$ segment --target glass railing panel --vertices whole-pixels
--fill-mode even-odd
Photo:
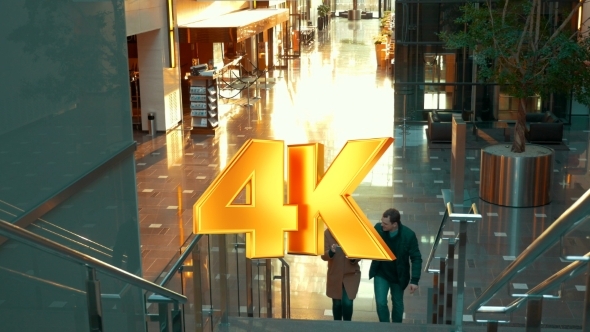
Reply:
[[[225,242],[225,247],[220,249],[220,255],[225,253],[225,258],[226,264],[225,268],[227,273],[226,280],[227,281],[226,285],[229,296],[228,295],[227,310],[228,316],[239,316],[241,311],[240,304],[240,295],[238,291],[238,281],[239,277],[238,272],[238,265],[243,262],[237,254],[236,256],[235,244],[236,238],[236,234],[228,234],[224,236]]]
[[[137,275],[141,275],[141,263],[137,208],[135,178],[134,157],[130,155],[92,182],[44,215],[25,227],[28,231],[105,262]],[[14,209],[20,208],[15,205]]]
[[[0,318],[3,330],[10,331],[88,331],[89,327],[86,291],[87,268],[83,266],[14,241],[7,241],[0,255]],[[145,320],[141,290],[102,274],[98,273],[100,283],[103,314],[103,326],[110,331],[142,331],[145,327]]]
[[[59,222],[52,222],[44,218],[40,218],[27,227],[27,229],[50,240],[63,244],[82,253],[89,255],[108,262],[113,262],[114,256],[113,249],[89,238],[89,234],[79,234],[59,225]],[[120,258],[122,263],[126,262],[127,258],[127,254],[123,254]]]
[[[203,299],[203,310],[207,310],[213,327],[217,326],[220,322],[224,315],[227,315],[229,309],[227,305],[227,299],[224,295],[227,291],[227,277],[226,273],[227,267],[227,259],[221,245],[224,244],[226,235],[207,235],[207,241],[202,244],[207,246],[203,249],[206,255],[203,265],[207,272],[203,274],[207,279],[201,283],[205,295]],[[221,278],[225,274],[225,280]]]
[[[30,281],[27,277],[20,280],[9,280],[14,288],[12,292],[2,289],[0,315],[3,329],[7,331],[40,331],[46,329],[65,331],[88,331],[88,321],[85,306],[85,292],[78,290],[68,290],[69,286],[54,288],[45,284],[40,284],[36,281]],[[1,270],[0,277],[3,281],[13,278],[6,275],[6,270]],[[53,281],[40,278],[43,282],[54,283]],[[59,317],[59,322],[55,322],[55,317]],[[35,316],[35,321],[29,318]]]
[[[582,222],[576,226],[573,230],[561,236],[559,243],[560,256],[563,260],[570,261],[582,259],[583,260],[587,260],[587,258],[583,256],[590,251],[590,234],[590,223],[586,222]]]
[[[178,253],[173,256],[161,274],[155,278],[155,282],[170,289],[183,294],[188,297],[188,303],[181,306],[185,329],[190,331],[195,330],[212,331],[221,324],[224,315],[238,317],[266,317],[270,316],[269,310],[278,314],[273,317],[281,318],[281,293],[280,280],[274,281],[274,275],[281,275],[280,261],[276,260],[250,260],[245,257],[245,234],[231,234],[227,235],[206,235],[196,242],[196,249],[188,256],[182,254],[196,237],[192,234],[181,247]],[[178,266],[181,256],[189,257],[183,262],[182,273],[175,273],[168,278],[169,271]],[[157,303],[148,304],[148,313],[155,316],[158,311]],[[158,328],[156,323],[148,323],[149,327]]]
[[[545,229],[541,229],[539,234],[517,255],[512,258],[512,262],[504,269],[497,274],[494,279],[473,302],[469,305],[468,310],[475,314],[480,311],[489,310],[489,306],[492,301],[502,299],[503,289],[513,287],[519,283],[527,283],[526,288],[537,295],[542,294],[552,297],[559,296],[587,298],[587,294],[580,296],[582,290],[588,292],[585,286],[587,278],[575,273],[561,271],[550,277],[546,272],[558,269],[559,264],[555,264],[557,258],[564,253],[564,246],[567,245],[576,252],[587,247],[587,239],[581,240],[580,244],[570,240],[584,235],[587,231],[588,209],[588,191],[575,202]],[[543,317],[543,323],[548,324],[553,323],[549,317]],[[574,266],[578,264],[584,267],[585,262],[576,262],[567,266]],[[562,276],[572,279],[566,282]],[[513,307],[504,311],[510,311],[517,308]],[[522,242],[523,236],[517,238]],[[559,291],[555,291],[556,287],[560,287]],[[563,293],[563,289],[571,291]],[[539,273],[535,273],[535,269],[539,270]],[[511,295],[517,292],[512,290]],[[585,288],[578,290],[580,286]],[[568,262],[564,261],[564,265]]]
[[[242,234],[233,234],[228,236],[230,240],[228,250],[229,255],[228,260],[229,282],[230,299],[232,311],[230,314],[231,316],[248,317],[248,298],[248,285],[246,275],[248,261],[245,255],[245,234],[241,233]]]
[[[267,317],[267,313],[269,309],[266,296],[267,296],[266,287],[266,265],[268,260],[264,259],[257,259],[253,261],[252,276],[251,274],[253,289],[253,297],[254,317]]]
[[[145,329],[146,323],[144,295],[145,291],[137,287],[121,281],[99,272],[97,272],[98,279],[100,283],[101,290],[102,312],[104,331],[141,331]]]
[[[182,255],[198,236],[192,233],[180,247],[177,252],[171,254],[169,261],[162,271],[154,278],[153,282],[176,292],[185,295],[188,299],[188,303],[179,305],[180,315],[184,316],[182,320],[187,331],[194,331],[195,329],[195,298],[193,291],[193,284],[194,274],[198,267],[194,269],[193,255],[189,252],[187,257],[178,268],[177,267]],[[151,315],[158,315],[158,303],[150,303],[149,296],[153,293],[148,293],[147,313]],[[154,321],[148,323],[149,329],[159,330],[158,323]],[[198,252],[198,248],[193,248],[194,250],[190,251]],[[201,289],[200,284],[198,288]],[[170,271],[175,270],[175,272]]]
[[[182,273],[177,273],[171,281],[177,285],[188,299],[187,303],[182,306],[182,313],[184,317],[184,321],[185,331],[213,331],[214,321],[219,319],[219,309],[213,310],[213,295],[211,282],[212,278],[211,271],[209,264],[211,257],[209,249],[209,243],[211,236],[205,235],[197,242],[196,247],[188,257],[183,265]],[[186,244],[190,243],[195,235],[193,235],[187,240]],[[184,244],[180,251],[185,251],[186,246]]]

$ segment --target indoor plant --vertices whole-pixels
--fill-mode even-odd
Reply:
[[[381,35],[374,36],[373,39],[374,44],[386,44],[388,41],[388,35],[381,34]]]
[[[444,32],[439,35],[449,49],[466,48],[473,52],[479,78],[485,81],[497,83],[504,86],[509,94],[520,99],[519,109],[517,115],[514,138],[511,151],[517,153],[525,152],[526,113],[526,97],[539,95],[545,99],[554,93],[571,94],[582,104],[590,105],[590,71],[587,64],[590,57],[590,44],[586,24],[580,24],[583,30],[575,30],[575,21],[580,6],[585,2],[572,2],[573,5],[559,5],[552,15],[548,15],[544,3],[540,0],[503,0],[498,3],[488,0],[483,3],[469,3],[461,8],[463,14],[455,21],[460,25],[455,33]]]
[[[577,11],[584,2],[553,3],[549,4],[540,0],[500,0],[496,2],[487,0],[482,3],[469,3],[461,8],[462,14],[456,21],[456,32],[444,32],[439,35],[448,48],[456,49],[463,48],[465,53],[471,53],[480,80],[498,84],[510,95],[520,99],[514,130],[514,138],[511,145],[497,144],[482,149],[482,164],[480,170],[480,198],[493,204],[524,207],[544,205],[551,201],[550,190],[552,179],[553,150],[545,147],[534,145],[526,149],[526,128],[527,96],[551,97],[554,93],[574,96],[582,104],[590,105],[590,70],[587,64],[590,57],[590,44],[585,24],[579,23],[583,30],[576,30]],[[507,185],[499,186],[504,181]]]
[[[323,29],[326,24],[327,26],[328,15],[330,8],[330,7],[324,4],[320,4],[317,8],[318,18],[318,29],[321,30]]]

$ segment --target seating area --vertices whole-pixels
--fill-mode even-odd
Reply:
[[[527,127],[526,138],[529,143],[538,144],[561,144],[563,137],[563,123],[551,112],[547,111],[542,113],[530,113],[526,114],[526,125]],[[433,110],[428,114],[428,126],[427,130],[428,138],[431,143],[450,143],[452,140],[452,111],[444,112]],[[508,126],[508,122],[503,121],[493,122],[474,122],[478,129],[487,128],[483,130],[499,129],[503,129],[506,140],[510,140],[511,134],[506,130],[512,131],[514,126]]]
[[[361,19],[372,19],[373,17],[373,12],[371,12],[361,11]],[[348,11],[339,11],[337,16],[340,17],[348,18]]]
[[[452,113],[448,112],[442,113],[434,110],[429,113],[428,118],[428,139],[432,142],[441,143],[452,142]]]
[[[526,114],[526,119],[527,127],[526,138],[530,143],[549,144],[561,144],[563,139],[563,124],[551,111],[540,113],[530,113]]]

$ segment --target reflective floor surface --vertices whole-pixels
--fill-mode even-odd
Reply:
[[[215,136],[196,136],[181,128],[152,137],[141,131],[134,132],[137,141],[136,162],[144,277],[155,280],[192,231],[192,205],[246,140],[253,138],[282,140],[287,144],[318,142],[325,145],[325,166],[330,164],[347,140],[391,136],[396,140],[352,195],[372,223],[377,222],[384,210],[393,206],[402,212],[402,223],[416,231],[425,262],[432,246],[444,209],[442,190],[451,188],[451,148],[429,149],[423,123],[411,123],[405,132],[393,113],[394,91],[388,73],[378,67],[371,37],[378,32],[378,20],[349,21],[335,17],[328,30],[320,32],[312,45],[303,47],[301,58],[289,60],[289,69],[268,73],[276,81],[267,89],[251,89],[252,107],[243,106],[246,95],[220,103],[220,111],[224,114]],[[517,256],[567,208],[589,188],[588,161],[589,130],[587,117],[579,117],[565,127],[564,140],[569,149],[556,150],[551,204],[534,208],[507,208],[486,203],[478,199],[480,149],[466,149],[464,184],[469,196],[478,206],[483,218],[481,222],[469,226],[465,298],[466,306]],[[286,256],[291,268],[291,318],[331,320],[331,300],[325,296],[326,263],[318,257]],[[543,324],[573,328],[581,326],[585,281],[584,276],[577,276],[560,287],[561,299],[543,301]],[[559,248],[555,247],[529,267],[489,304],[505,305],[513,300],[508,293],[529,289],[567,264],[559,259]],[[367,280],[370,261],[364,259],[359,294],[354,303],[353,321],[378,321],[374,301],[372,281]],[[404,323],[426,323],[427,288],[432,287],[432,276],[423,273],[418,290],[413,296],[406,292]],[[583,229],[570,235],[569,250],[588,253],[589,241]],[[514,324],[524,324],[524,307],[511,317]],[[280,298],[275,295],[274,317],[280,317]]]

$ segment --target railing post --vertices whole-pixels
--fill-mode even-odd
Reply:
[[[455,238],[450,238],[448,245],[447,262],[446,266],[447,268],[446,285],[446,289],[445,306],[446,304],[445,313],[445,324],[452,325],[452,314],[453,300],[453,296],[454,288],[453,290],[454,270],[454,257],[455,247],[456,243]]]
[[[274,279],[279,279],[281,282],[281,318],[285,319],[286,317],[286,304],[285,283],[285,267],[283,264],[281,267],[281,272],[280,276],[275,276]]]
[[[184,321],[183,312],[180,308],[178,302],[173,302],[173,308],[171,312],[172,324],[172,331],[184,331]]]
[[[541,332],[541,327],[540,329],[542,314],[542,301],[543,301],[542,297],[533,297],[527,299],[526,321],[525,326],[527,332]]]
[[[267,303],[266,302],[267,310],[267,318],[272,318],[273,316],[273,308],[272,299],[273,295],[272,290],[272,264],[271,259],[266,259],[265,274],[266,297]]]
[[[456,332],[462,332],[463,320],[464,296],[465,270],[466,258],[467,223],[467,221],[461,219],[460,223],[459,238],[458,259],[457,264],[457,284],[456,305],[455,328]]]
[[[280,276],[274,276],[273,279],[281,279],[281,317],[284,319],[290,319],[290,268],[287,262],[282,258],[278,258],[281,263],[281,272]]]
[[[225,326],[229,325],[229,300],[228,283],[227,250],[226,239],[226,235],[223,234],[218,236],[219,242],[219,270],[220,278],[219,282],[220,286],[219,293],[220,291],[220,301],[221,315],[220,324]]]
[[[164,302],[159,302],[158,305],[158,315],[160,328],[159,329],[160,332],[172,332],[172,314],[170,310],[169,309],[168,303]]]
[[[445,289],[446,266],[446,261],[443,257],[440,260],[440,264],[439,289],[438,295],[439,301],[437,319],[437,324],[444,324],[444,313],[445,305],[444,307]]]
[[[290,319],[290,267],[284,261],[281,268],[282,280],[282,290],[283,304],[285,313],[283,318]]]
[[[487,327],[486,331],[489,332],[497,332],[498,328],[498,322],[496,321],[488,321],[487,323]]]
[[[195,329],[198,332],[203,332],[203,319],[202,304],[203,304],[201,283],[202,279],[201,272],[201,260],[199,247],[198,243],[193,250],[191,254],[193,263],[193,295],[194,301],[193,306]],[[206,286],[210,288],[210,285]]]
[[[433,276],[432,300],[431,315],[432,315],[430,324],[436,324],[438,323],[437,318],[438,296],[439,282],[439,273],[434,273]]]
[[[590,328],[590,264],[587,264],[586,282],[586,286],[584,300],[583,320],[582,329],[584,331],[588,331]]]
[[[250,317],[254,317],[253,298],[253,289],[252,266],[252,260],[248,258],[246,258],[246,285],[247,307],[247,316]]]
[[[95,269],[91,267],[87,266],[87,279],[86,283],[87,299],[87,305],[89,324],[90,331],[95,332],[99,332],[103,331],[102,316],[101,294],[100,287],[100,282],[97,278]]]
[[[467,224],[474,222],[477,220],[481,220],[481,216],[478,212],[477,206],[473,203],[468,213],[453,213],[453,205],[449,202],[447,205],[447,211],[450,219],[454,222],[459,222],[459,233],[457,238],[453,238],[452,241],[455,246],[458,240],[459,246],[457,250],[457,288],[455,308],[454,330],[459,332],[462,331],[463,323],[464,296],[465,278],[466,251],[467,239]],[[448,319],[447,324],[451,323]]]

